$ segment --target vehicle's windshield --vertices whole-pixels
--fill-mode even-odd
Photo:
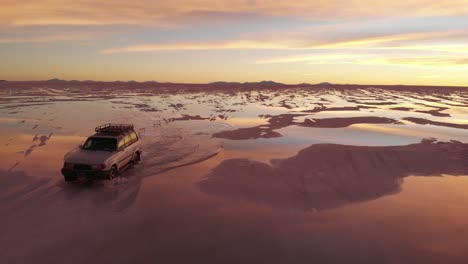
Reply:
[[[111,151],[115,151],[116,149],[116,140],[112,138],[108,138],[90,137],[92,138],[88,138],[84,145],[82,149],[87,150],[96,150]]]

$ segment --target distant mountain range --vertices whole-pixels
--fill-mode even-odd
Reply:
[[[229,85],[227,86],[236,85],[251,85],[272,86],[280,86],[289,85],[287,84],[281,83],[269,80],[262,80],[264,81],[256,82],[232,82],[220,81],[208,83],[208,85]],[[139,82],[132,80],[128,81],[115,81],[113,82],[122,83],[154,83],[156,84],[161,82],[153,81],[149,81]],[[63,80],[58,78],[54,78],[46,81],[49,82],[67,82],[67,80]],[[329,86],[334,84],[327,82],[322,82],[324,83],[314,84],[316,85],[325,86]],[[309,86],[313,84],[306,83],[302,83],[298,85]],[[87,81],[82,81],[85,82],[101,82],[99,81],[85,80]],[[72,82],[79,82],[81,81],[74,80],[69,81]],[[166,83],[171,84],[176,84],[171,82],[166,82]]]
[[[53,78],[46,81],[47,82],[89,82],[108,82],[125,83],[141,83],[133,80],[125,81],[116,80],[118,81],[102,81],[86,80],[82,81],[74,80],[65,80],[57,78]],[[146,81],[143,83],[158,83],[160,82],[152,81]]]
[[[269,80],[268,81],[264,80],[265,81],[255,82],[232,82],[220,81],[208,83],[208,85],[252,85],[271,86],[283,86],[288,84],[286,84],[277,82]],[[52,78],[54,79],[47,80],[47,82],[102,82],[100,81],[94,81],[90,80],[82,81],[73,80],[69,81],[57,78]],[[117,80],[116,83],[153,83],[158,84],[161,82],[154,81],[150,81],[138,82],[133,80],[127,81],[121,81]],[[166,84],[176,84],[178,83],[166,82]],[[312,84],[305,83],[300,84],[303,85],[310,85]],[[324,84],[331,85],[331,84],[327,82],[325,83],[321,83]]]
[[[442,86],[420,85],[404,85],[400,84],[390,85],[378,85],[344,84],[335,84],[328,82],[323,82],[315,84],[306,83],[294,84],[285,84],[269,80],[265,80],[257,82],[234,82],[220,81],[203,84],[199,83],[182,83],[164,82],[150,81],[138,82],[133,80],[127,81],[99,81],[87,80],[83,81],[73,80],[65,80],[57,78],[44,81],[14,81],[0,80],[1,87],[31,87],[32,84],[36,84],[47,83],[48,86],[60,88],[64,85],[79,86],[83,85],[95,87],[102,87],[119,89],[134,88],[144,88],[181,89],[210,90],[227,88],[228,89],[245,89],[249,90],[254,89],[268,89],[273,88],[277,89],[282,88],[292,88],[296,87],[301,88],[326,88],[341,89],[364,88],[372,87],[376,88],[405,90],[406,89],[438,87],[468,88],[467,86]]]

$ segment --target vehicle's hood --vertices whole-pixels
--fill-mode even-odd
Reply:
[[[114,152],[108,151],[83,150],[80,148],[75,148],[64,156],[65,163],[66,162],[72,163],[87,164],[102,164],[110,157],[114,154]]]

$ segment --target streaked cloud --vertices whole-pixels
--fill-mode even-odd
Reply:
[[[467,45],[415,45],[418,43],[429,43],[441,40],[449,40],[454,37],[467,36],[468,30],[460,31],[436,32],[420,32],[405,34],[398,34],[367,36],[360,38],[353,36],[343,36],[338,40],[327,39],[327,35],[321,39],[319,35],[307,36],[301,36],[296,39],[289,36],[283,40],[283,38],[264,38],[224,41],[198,42],[185,42],[163,43],[143,44],[111,48],[100,51],[105,54],[139,52],[164,51],[191,50],[255,50],[259,49],[280,50],[287,50],[291,49],[300,50],[325,50],[336,49],[340,50],[349,49],[362,49],[375,48],[402,49],[431,50],[451,52],[460,51],[466,51],[468,44],[468,36],[466,40]],[[307,59],[297,57],[297,61],[307,61]]]
[[[451,67],[468,67],[468,52],[465,57],[443,56],[424,56],[400,57],[396,54],[392,54],[385,56],[380,56],[375,54],[363,53],[350,54],[348,53],[332,53],[330,54],[311,54],[299,56],[294,56],[260,60],[253,62],[256,64],[266,64],[289,63],[296,63],[300,62],[310,64],[335,64],[374,65],[403,65],[407,66],[430,67],[446,68]]]
[[[442,78],[442,76],[438,75],[424,75],[420,76],[416,76],[416,78],[425,79],[435,79]]]
[[[123,79],[195,82],[216,81],[221,79],[235,81],[250,81],[268,79],[293,83],[331,81],[371,83],[434,83],[468,84],[465,72],[468,67],[468,6],[466,0],[404,0],[385,1],[365,0],[304,0],[292,1],[262,0],[183,0],[177,1],[155,0],[69,0],[0,0],[0,56],[10,63],[0,66],[1,79],[44,79],[53,78],[113,80]],[[420,76],[443,76],[438,78]]]
[[[62,25],[108,25],[112,24],[153,25],[178,24],[184,21],[184,17],[188,17],[199,12],[226,13],[251,13],[259,15],[272,16],[311,18],[328,20],[335,18],[400,17],[468,15],[468,6],[464,0],[439,1],[435,0],[397,0],[384,2],[371,0],[350,0],[346,1],[310,0],[287,1],[265,0],[248,1],[242,0],[185,0],[175,1],[161,0],[157,1],[145,0],[136,1],[116,0],[105,0],[101,1],[83,0],[66,1],[56,0],[24,0],[20,2],[12,0],[3,0],[0,15],[0,23],[4,25],[17,26]]]
[[[258,60],[253,63],[258,64],[267,64],[288,63],[293,63],[302,62],[318,64],[337,63],[354,63],[365,58],[367,55],[360,54],[338,53],[333,54],[315,54],[296,56],[283,57]]]
[[[140,52],[163,51],[172,51],[195,50],[226,50],[267,49],[271,50],[278,49],[289,49],[294,48],[287,43],[277,43],[257,41],[253,41],[245,40],[246,41],[238,40],[240,41],[235,41],[214,43],[210,42],[204,43],[173,43],[153,44],[137,45],[107,49],[100,52],[106,54],[119,53]]]
[[[56,42],[71,41],[75,41],[90,40],[95,36],[91,34],[79,34],[73,33],[75,34],[60,34],[58,35],[54,34],[50,35],[28,36],[16,36],[4,37],[0,37],[0,44],[11,43],[45,43]]]
[[[394,50],[404,50],[425,51],[437,52],[458,53],[468,53],[468,43],[466,44],[438,44],[416,45],[408,45],[402,46],[388,47],[385,49]]]
[[[410,42],[425,42],[437,40],[445,40],[453,38],[453,37],[468,36],[468,30],[463,30],[461,31],[455,31],[433,32],[420,32],[405,34],[400,34],[382,35],[360,38],[353,39],[352,36],[350,40],[340,41],[334,43],[330,43],[322,45],[317,45],[313,48],[333,49],[340,48],[355,48],[378,47],[387,47],[408,48],[406,45]]]
[[[411,65],[424,66],[439,67],[468,66],[468,56],[463,58],[455,57],[409,57],[397,58],[385,59],[384,62],[390,64]]]

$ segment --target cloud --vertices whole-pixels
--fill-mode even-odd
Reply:
[[[268,59],[258,60],[253,63],[258,64],[269,64],[286,63],[290,63],[305,62],[311,64],[321,64],[338,63],[342,64],[347,63],[355,63],[359,60],[365,59],[366,55],[361,54],[339,53],[334,53],[332,54],[313,54],[296,56],[292,56],[277,58],[272,58]]]
[[[399,65],[421,67],[452,68],[463,68],[468,67],[468,52],[466,57],[442,56],[424,56],[402,57],[394,54],[386,55],[389,57],[380,56],[376,54],[362,53],[338,53],[322,54],[318,53],[316,54],[310,54],[299,56],[293,56],[254,61],[255,64],[293,63],[300,62],[310,64],[342,64],[365,65]],[[432,75],[423,77],[427,78],[435,78],[437,77]],[[417,78],[423,78],[422,76]]]
[[[34,36],[16,36],[4,37],[0,37],[0,44],[13,43],[48,43],[53,42],[72,41],[85,40],[89,40],[93,38],[93,34],[79,34],[73,33],[75,34],[62,34]]]
[[[390,50],[403,50],[424,51],[438,52],[453,53],[468,53],[468,43],[466,44],[438,44],[416,45],[410,45],[400,46],[388,47],[385,49]]]
[[[333,49],[375,47],[398,47],[407,42],[424,41],[428,39],[446,39],[454,37],[455,32],[447,32],[458,28],[468,20],[462,19],[456,23],[452,21],[443,29],[431,27],[445,23],[426,22],[390,25],[402,17],[415,17],[433,15],[461,15],[468,14],[468,6],[457,0],[449,1],[419,0],[408,1],[398,0],[387,3],[365,0],[332,1],[326,0],[284,2],[271,0],[242,1],[210,0],[153,1],[149,0],[105,0],[101,1],[83,0],[75,0],[64,2],[60,0],[24,0],[20,3],[12,0],[3,0],[0,12],[0,29],[9,28],[19,32],[23,29],[34,28],[66,28],[71,32],[76,32],[77,28],[98,28],[105,32],[105,28],[118,25],[122,30],[126,24],[131,28],[138,26],[150,31],[154,27],[193,27],[197,22],[213,26],[223,22],[239,22],[248,19],[275,19],[282,17],[301,20],[302,26],[309,25],[306,29],[292,27],[276,32],[268,32],[245,28],[241,36],[234,36],[229,40],[211,42],[200,40],[195,41],[186,40],[176,43],[144,43],[145,36],[141,36],[140,44],[105,49],[102,53],[140,52],[178,50],[286,49]],[[31,36],[0,37],[6,42],[54,42],[54,37]],[[419,32],[414,28],[405,32],[414,25],[427,24],[429,28],[438,32]],[[466,37],[468,32],[462,30],[457,37]],[[56,37],[57,42],[71,37]],[[324,20],[327,24],[311,22],[316,20]],[[374,23],[372,19],[377,19],[381,22]],[[126,34],[124,29],[119,34]],[[382,20],[389,17],[388,21]]]
[[[423,75],[419,76],[416,76],[416,78],[425,79],[435,79],[442,78],[442,76],[438,75]]]
[[[321,45],[315,45],[314,48],[330,49],[343,48],[355,48],[378,47],[398,47],[405,48],[406,44],[410,42],[422,42],[433,41],[442,39],[445,40],[449,39],[453,37],[458,37],[462,34],[466,35],[468,32],[465,30],[461,31],[455,31],[433,32],[416,32],[414,33],[400,34],[380,35],[353,39],[352,37],[350,40],[338,41],[334,43],[329,43]]]
[[[468,66],[468,57],[463,58],[453,57],[404,57],[402,58],[394,58],[386,59],[382,62],[389,64],[412,65],[422,66],[439,67],[453,67]]]
[[[361,49],[369,50],[376,49],[403,50],[401,49],[452,52],[466,52],[467,45],[450,45],[430,44],[442,40],[447,41],[467,34],[467,30],[456,30],[458,31],[436,32],[418,32],[402,34],[397,34],[366,36],[361,37],[352,35],[350,36],[343,35],[338,39],[325,35],[305,35],[293,34],[279,38],[273,38],[268,35],[251,36],[251,39],[243,39],[226,41],[186,42],[183,41],[170,43],[153,43],[125,46],[106,49],[100,52],[105,54],[120,53],[143,52],[175,51],[186,50],[292,50],[338,50]],[[296,58],[292,57],[290,58],[265,61],[261,63],[273,63],[301,61],[308,61],[304,58]]]
[[[147,25],[158,26],[184,23],[193,21],[184,19],[198,13],[252,14],[268,16],[276,16],[306,19],[310,18],[324,20],[334,19],[400,17],[410,17],[468,15],[468,6],[464,0],[441,1],[437,0],[396,0],[392,1],[358,0],[339,1],[319,0],[310,1],[305,0],[291,1],[261,0],[252,1],[240,0],[184,0],[176,1],[160,0],[156,1],[148,0],[133,1],[121,0],[105,0],[101,1],[85,0],[62,1],[58,0],[24,0],[19,2],[12,0],[3,0],[0,12],[0,24],[12,26],[63,25],[114,25],[118,24],[135,25]],[[220,16],[214,16],[216,22],[224,19]],[[201,20],[207,16],[199,16]]]
[[[203,42],[195,43],[191,42],[183,43],[185,42],[174,43],[152,44],[137,45],[107,49],[100,52],[105,54],[120,53],[141,52],[164,51],[200,50],[249,50],[264,49],[273,50],[277,49],[281,50],[294,48],[290,44],[283,42],[284,43],[279,42],[275,43],[271,42],[266,42],[251,40],[238,40],[240,41],[215,42]]]

